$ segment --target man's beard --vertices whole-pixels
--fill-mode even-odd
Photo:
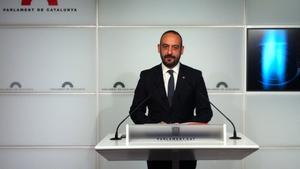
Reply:
[[[161,53],[161,59],[163,63],[166,67],[171,68],[175,67],[178,63],[180,58],[180,55],[177,59],[175,56],[171,55],[167,55],[163,56]],[[173,60],[171,63],[171,59]]]

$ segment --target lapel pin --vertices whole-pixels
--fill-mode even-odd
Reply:
[[[182,75],[182,79],[185,79],[187,77],[183,76]]]

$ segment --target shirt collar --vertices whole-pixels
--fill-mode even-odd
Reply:
[[[171,69],[167,67],[162,63],[162,69],[163,73],[167,73],[168,70],[172,70],[176,73],[178,74],[179,73],[180,61],[176,66]]]

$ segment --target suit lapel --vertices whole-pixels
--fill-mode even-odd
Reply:
[[[185,68],[184,70],[184,65],[181,64],[179,70],[179,74],[178,74],[176,87],[173,98],[173,103],[175,102],[176,105],[176,100],[178,100],[179,99],[180,101],[180,93],[183,91],[185,83],[186,75]]]
[[[158,90],[156,91],[160,94],[158,94],[160,98],[158,98],[162,103],[164,105],[169,105],[168,100],[166,93],[165,86],[164,87],[164,82],[163,78],[162,69],[161,65],[158,65],[155,71],[153,79],[154,79],[154,89],[152,90]]]

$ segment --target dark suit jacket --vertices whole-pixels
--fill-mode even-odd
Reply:
[[[135,90],[134,98],[130,109],[132,121],[137,124],[152,123],[158,123],[162,121],[169,123],[198,122],[209,122],[212,116],[212,111],[209,102],[201,96],[201,94],[208,98],[207,93],[206,87],[203,79],[201,71],[192,68],[184,65],[180,63],[180,67],[176,87],[173,98],[172,102],[172,106],[169,106],[168,100],[165,89],[163,78],[162,70],[162,66],[158,65],[150,69],[141,72],[139,81]],[[142,103],[146,98],[146,102],[143,104],[136,110],[132,112],[138,105]],[[148,108],[148,112],[146,115],[146,108]],[[196,113],[194,116],[194,111],[196,108]]]

